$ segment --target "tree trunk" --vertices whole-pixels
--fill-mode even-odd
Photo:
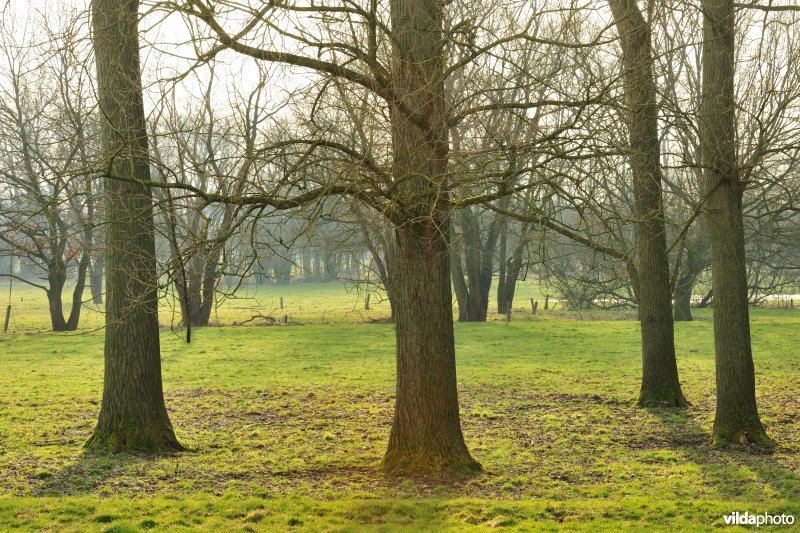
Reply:
[[[302,261],[303,279],[307,280],[313,277],[311,266],[311,257],[310,253],[305,249],[302,253]]]
[[[460,271],[461,281],[454,280],[459,307],[459,321],[466,322],[484,322],[487,318],[489,294],[491,288],[496,246],[501,222],[496,215],[485,232],[485,241],[482,240],[481,223],[479,217],[471,207],[466,207],[458,211],[463,238],[463,254],[466,273],[462,268],[460,258],[460,249],[458,263],[453,270],[454,274]]]
[[[674,321],[693,321],[691,309],[691,300],[695,279],[688,266],[684,265],[681,269],[680,275],[675,289],[674,304]]]
[[[383,469],[388,472],[405,474],[447,471],[470,472],[479,470],[480,466],[469,454],[461,431],[458,404],[449,261],[449,227],[446,182],[448,139],[444,105],[442,20],[441,3],[424,0],[392,0],[390,8],[393,34],[393,78],[399,101],[390,107],[394,161],[393,171],[400,196],[394,267],[394,293],[396,309],[397,379],[395,412],[387,451],[383,461]]]
[[[102,255],[97,259],[95,260],[91,267],[91,271],[90,278],[92,298],[94,304],[99,305],[103,304],[103,290],[102,283],[104,272],[104,255]]]
[[[66,278],[65,264],[57,259],[49,266],[48,279],[48,288],[46,292],[48,300],[49,311],[51,322],[52,331],[57,332],[67,331],[67,325],[63,314],[62,297],[62,293]]]
[[[148,152],[139,65],[138,24],[138,0],[93,0],[94,47],[97,67],[97,91],[102,118],[101,141],[108,166],[105,180],[106,262],[106,310],[104,391],[98,422],[93,435],[87,443],[88,447],[115,452],[134,450],[154,452],[182,450],[174,434],[163,399],[160,356],[155,246],[151,194],[149,187],[128,180],[149,180]]]
[[[461,251],[459,246],[455,242],[451,242],[450,253],[450,265],[452,282],[458,308],[458,322],[469,322],[468,309],[469,291],[466,284],[461,260]]]
[[[702,97],[700,112],[700,140],[702,151],[706,199],[705,208],[711,244],[712,283],[714,298],[714,320],[717,402],[712,441],[716,446],[734,443],[753,443],[770,448],[775,444],[767,435],[758,415],[755,393],[755,379],[750,336],[743,222],[741,207],[745,184],[740,179],[737,168],[734,89],[735,41],[735,14],[733,0],[701,0],[704,15],[702,68],[703,74]]]
[[[402,226],[397,229],[397,250],[395,272],[396,331],[397,341],[397,395],[394,418],[389,444],[383,463],[384,470],[395,473],[424,473],[448,470],[462,472],[478,470],[480,466],[471,458],[464,441],[460,425],[457,389],[451,294],[446,225],[427,221]]]
[[[675,290],[674,317],[676,321],[689,321],[693,320],[691,312],[691,299],[697,279],[709,265],[709,245],[706,228],[701,225],[685,242],[686,256],[681,265],[680,273]]]
[[[72,296],[72,301],[70,313],[66,323],[66,331],[77,331],[83,301],[82,300],[87,277],[87,272],[90,262],[90,254],[87,249],[83,254],[77,268],[76,277],[76,281]]]
[[[321,261],[320,257],[319,252],[315,252],[313,260],[313,277],[315,281],[320,281],[322,277],[321,266]]]
[[[635,0],[608,0],[622,44],[623,58],[623,79],[626,101],[629,108],[628,120],[630,144],[629,162],[634,186],[634,209],[636,220],[636,240],[639,307],[643,362],[641,389],[638,402],[640,406],[685,406],[687,403],[681,391],[674,348],[674,331],[661,183],[660,149],[657,130],[658,114],[651,48],[651,34],[649,25],[640,12]]]
[[[507,235],[508,231],[506,226],[500,237],[499,252],[499,263],[497,299],[498,314],[507,314],[509,307],[509,303],[507,299],[506,283],[507,275],[506,267],[507,243]]]
[[[529,225],[525,224],[522,228],[519,240],[510,258],[505,262],[506,268],[504,268],[505,279],[503,280],[502,284],[498,283],[498,291],[502,289],[504,294],[505,313],[513,309],[513,302],[515,294],[517,281],[519,278],[522,267],[525,248],[527,241],[525,236]]]

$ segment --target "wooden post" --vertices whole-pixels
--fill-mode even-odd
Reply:
[[[3,333],[6,333],[8,329],[11,311],[11,306],[9,303],[7,306],[4,323]]]
[[[284,301],[283,297],[280,297],[280,309],[284,309]]]
[[[365,310],[370,310],[370,299],[371,293],[368,292],[365,299]]]
[[[536,301],[532,298],[531,297],[532,310],[532,314],[535,316],[538,308],[538,301]]]
[[[549,294],[546,294],[544,304],[544,309],[547,310],[549,309]]]

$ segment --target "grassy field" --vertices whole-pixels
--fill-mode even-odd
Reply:
[[[746,448],[721,451],[708,446],[715,403],[711,315],[702,310],[697,321],[678,325],[676,343],[684,390],[692,405],[685,413],[634,408],[640,369],[638,324],[619,313],[591,313],[576,321],[562,312],[517,313],[512,323],[456,324],[462,422],[468,446],[486,470],[482,475],[460,479],[395,479],[376,470],[388,438],[394,394],[394,332],[391,324],[369,322],[385,316],[386,307],[363,312],[362,298],[335,284],[262,287],[254,296],[257,307],[232,299],[219,310],[220,321],[228,323],[257,312],[277,314],[277,297],[284,296],[288,313],[303,326],[209,328],[195,331],[191,345],[167,328],[162,333],[163,370],[167,404],[179,438],[191,451],[168,457],[90,455],[81,449],[96,420],[102,388],[102,332],[92,331],[91,313],[79,334],[20,331],[46,328],[46,309],[32,292],[15,313],[15,332],[0,338],[0,530],[101,531],[175,531],[195,529],[221,531],[328,530],[346,531],[579,529],[700,530],[721,527],[723,514],[739,511],[800,514],[800,399],[800,311],[754,310],[752,324],[760,407],[764,422],[780,447],[772,454],[760,454]]]
[[[243,322],[259,314],[278,318],[286,314],[295,322],[314,324],[360,323],[380,320],[389,317],[390,307],[383,293],[371,287],[370,310],[363,309],[366,293],[365,287],[337,282],[325,283],[307,283],[244,285],[236,293],[235,297],[223,298],[212,312],[211,321],[220,325],[229,325]],[[0,282],[0,305],[4,308],[10,302],[12,306],[11,332],[45,331],[51,328],[47,301],[43,290],[16,282],[9,297],[8,282]],[[536,282],[519,282],[515,306],[522,316],[530,311],[530,297],[540,300],[539,305],[543,307],[544,299]],[[79,329],[86,330],[102,328],[103,322],[102,307],[87,301],[82,310]],[[166,297],[161,299],[160,320],[163,328],[176,327],[180,320],[180,310],[173,298]],[[64,313],[68,314],[71,303],[71,292],[64,290]],[[494,290],[491,296],[490,307],[497,308]],[[284,309],[280,308],[280,298],[284,300]],[[84,297],[89,298],[88,289]],[[494,316],[498,320],[506,318]]]

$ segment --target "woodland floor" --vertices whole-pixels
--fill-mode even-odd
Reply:
[[[709,446],[714,404],[713,342],[710,315],[703,311],[697,322],[677,324],[677,350],[684,392],[693,405],[685,412],[634,408],[640,369],[638,324],[611,312],[581,321],[544,313],[507,323],[457,324],[456,333],[462,421],[467,444],[486,471],[475,477],[399,479],[382,475],[377,468],[388,439],[394,392],[394,334],[392,325],[373,323],[324,325],[318,320],[295,327],[232,327],[195,330],[189,345],[167,328],[162,334],[163,370],[167,405],[179,439],[191,451],[168,457],[90,455],[81,448],[95,423],[102,391],[102,333],[16,333],[0,337],[0,530],[102,531],[179,530],[252,531],[299,530],[376,531],[443,529],[641,529],[699,530],[723,527],[722,515],[736,511],[800,514],[800,311],[754,310],[752,324],[760,410],[768,430],[780,445],[772,455],[744,448],[722,451]]]

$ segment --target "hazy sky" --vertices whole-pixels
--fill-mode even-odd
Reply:
[[[184,21],[177,15],[166,16],[162,13],[152,13],[140,21],[142,53],[143,79],[146,90],[145,98],[147,107],[151,109],[165,87],[175,86],[178,101],[186,101],[189,94],[199,94],[201,85],[208,82],[209,69],[204,65],[176,85],[162,82],[186,71],[194,64],[195,48],[188,44],[190,34]],[[45,18],[53,28],[62,28],[67,20],[79,17],[81,33],[88,37],[90,32],[89,0],[0,0],[5,3],[3,13],[3,30],[12,34],[17,45],[30,46],[42,43],[44,33],[39,30]],[[217,79],[213,96],[215,105],[222,113],[236,97],[234,93],[245,94],[257,83],[259,75],[253,60],[231,52],[224,52],[217,57],[215,72]],[[270,85],[275,101],[284,100],[279,94],[294,89],[303,82],[303,77],[288,75],[288,70],[270,66],[272,75]]]

